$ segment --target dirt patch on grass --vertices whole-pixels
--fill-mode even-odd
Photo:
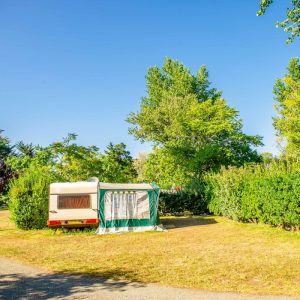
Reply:
[[[207,225],[212,224],[216,224],[217,222],[214,217],[208,216],[192,216],[188,217],[165,217],[161,218],[161,220],[164,226],[171,229],[189,227],[194,226]]]

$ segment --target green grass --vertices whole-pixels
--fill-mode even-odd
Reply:
[[[262,294],[277,294],[300,295],[300,232],[289,232],[263,225],[251,224],[241,224],[219,217],[170,217],[162,219],[163,223],[169,225],[173,223],[176,227],[165,232],[150,232],[100,236],[87,232],[71,232],[66,234],[60,231],[55,233],[50,229],[29,231],[17,230],[9,220],[9,215],[7,211],[0,211],[0,236],[1,242],[0,255],[17,260],[40,266],[48,270],[59,272],[67,272],[84,273],[116,279],[125,279],[135,281],[168,285],[179,287],[197,288],[215,291],[229,291]]]

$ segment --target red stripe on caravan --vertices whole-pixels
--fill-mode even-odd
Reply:
[[[91,224],[98,223],[98,219],[87,219],[86,222],[87,224]]]
[[[53,221],[48,221],[48,225],[61,225],[61,221],[57,220],[51,220]]]

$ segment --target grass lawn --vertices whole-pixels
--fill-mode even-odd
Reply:
[[[32,264],[41,266],[51,271],[85,273],[117,279],[126,279],[134,281],[158,283],[171,286],[197,288],[215,291],[229,291],[253,293],[300,295],[300,233],[284,231],[280,229],[275,229],[265,225],[241,224],[220,217],[162,218],[164,224],[172,224],[176,227],[165,232],[150,232],[100,236],[88,232],[78,233],[67,233],[58,232],[54,234],[52,230],[24,231],[15,229],[9,218],[8,211],[0,211],[0,256],[6,257]]]

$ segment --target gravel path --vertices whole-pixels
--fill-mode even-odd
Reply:
[[[122,281],[117,281],[94,277],[70,274],[60,274],[47,272],[37,268],[12,261],[4,258],[0,258],[0,299],[98,299],[104,300],[125,299],[132,299],[136,300],[151,299],[164,299],[181,300],[185,299],[226,300],[254,300],[258,299],[265,300],[289,300],[297,298],[282,296],[249,296],[230,293],[217,293],[191,289],[174,288],[151,284],[133,283]]]

